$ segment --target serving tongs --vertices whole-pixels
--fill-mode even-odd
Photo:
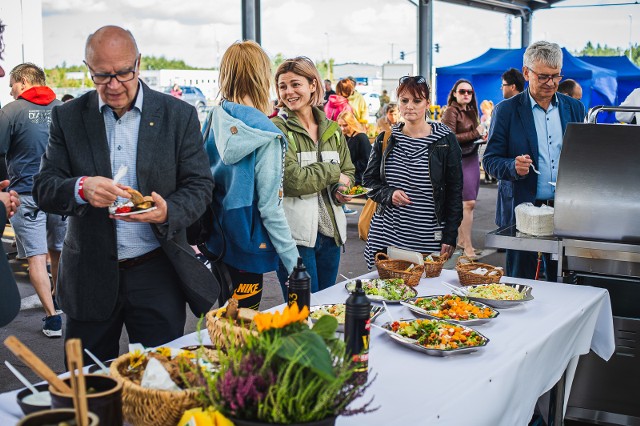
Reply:
[[[70,379],[74,409],[78,426],[88,426],[88,406],[85,379],[83,371],[83,363],[82,346],[79,339],[69,339],[65,345],[67,360],[67,365],[70,375]]]
[[[71,388],[58,377],[44,362],[29,349],[16,337],[12,335],[4,339],[4,344],[9,350],[35,373],[44,380],[48,382],[57,392],[64,394],[71,394],[72,392]]]
[[[467,290],[453,285],[449,283],[443,281],[441,284],[449,289],[455,294],[462,297],[468,297],[468,292]]]
[[[383,331],[388,334],[392,337],[410,344],[418,344],[418,340],[404,336],[401,335],[383,327],[375,324],[374,323],[370,323],[370,325]]]

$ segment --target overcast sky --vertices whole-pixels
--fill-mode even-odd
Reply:
[[[188,64],[200,67],[215,67],[226,47],[241,37],[240,0],[43,0],[44,50],[45,68],[61,64],[81,64],[86,36],[102,25],[115,24],[131,30],[143,55],[153,55],[184,60]],[[407,52],[406,62],[416,62],[416,7],[407,0],[262,0],[262,45],[270,56],[281,53],[288,57],[304,54],[316,60],[332,57],[338,62],[361,62],[380,64],[391,60],[392,48],[397,62],[401,50]],[[640,4],[629,6],[614,6],[590,8],[559,9],[535,12],[533,24],[533,41],[543,39],[554,41],[571,50],[581,49],[588,41],[627,48],[630,40],[630,22],[633,26],[631,42],[640,44]],[[507,17],[502,14],[435,2],[434,41],[440,45],[440,53],[434,54],[434,66],[443,66],[463,62],[478,56],[490,47],[508,48]],[[512,24],[511,48],[520,47],[520,19],[515,18]],[[566,0],[559,5],[607,3],[599,0]],[[633,0],[608,0],[617,4]]]

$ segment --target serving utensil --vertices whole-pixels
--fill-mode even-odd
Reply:
[[[71,388],[65,383],[37,356],[29,349],[16,337],[12,335],[4,339],[4,345],[8,348],[35,373],[50,384],[55,389],[60,393],[67,394],[71,394],[72,392]]]
[[[371,326],[372,326],[381,330],[388,334],[394,338],[401,340],[407,343],[414,344],[418,343],[419,342],[415,339],[414,339],[404,336],[398,334],[381,326],[372,323]]]
[[[81,343],[79,339],[69,339],[65,345],[67,360],[67,365],[70,375],[70,380],[74,407],[76,414],[76,423],[80,426],[88,426],[88,404],[87,400],[85,379],[83,371],[83,360]]]
[[[443,281],[441,284],[446,287],[450,289],[453,293],[459,296],[466,297],[468,296],[467,290],[453,285],[449,283]]]
[[[39,392],[24,376],[11,364],[7,361],[5,360],[5,364],[9,370],[13,373],[16,378],[21,382],[34,394],[39,393]]]
[[[114,186],[116,184],[127,174],[128,170],[128,166],[124,165],[121,165],[116,173],[116,174],[113,179]]]
[[[108,375],[109,373],[109,368],[102,362],[91,352],[87,349],[85,347],[84,351],[100,368],[104,373]]]
[[[383,299],[382,303],[384,307],[385,311],[385,312],[391,321],[394,322],[395,320],[390,311],[385,301]]]

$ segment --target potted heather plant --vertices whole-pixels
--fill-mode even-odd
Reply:
[[[371,412],[371,400],[357,408],[349,408],[350,403],[362,396],[371,382],[355,375],[354,368],[346,354],[344,342],[334,336],[338,324],[335,318],[328,316],[321,317],[310,329],[307,322],[308,310],[305,306],[300,312],[295,304],[282,312],[257,314],[253,319],[258,333],[247,338],[244,345],[226,344],[226,352],[220,352],[220,367],[218,371],[204,374],[206,383],[201,394],[204,403],[226,416],[238,426],[271,424],[302,425],[334,425],[337,416]]]

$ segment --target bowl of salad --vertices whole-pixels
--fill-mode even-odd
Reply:
[[[532,292],[532,287],[523,284],[507,283],[499,283],[497,284],[486,284],[470,286],[465,288],[467,296],[470,299],[499,309],[509,308],[534,299]]]
[[[338,322],[337,332],[344,332],[346,307],[344,303],[338,303],[336,304],[327,304],[311,306],[310,309],[310,317],[312,322],[314,323],[321,317],[325,315],[333,316]],[[373,323],[384,310],[384,307],[380,306],[371,306],[371,320]]]
[[[435,356],[444,356],[474,352],[488,344],[489,340],[486,336],[471,328],[463,325],[441,320],[423,319],[402,319],[400,320],[386,323],[382,326],[393,340],[406,347]]]
[[[398,303],[401,301],[417,296],[417,291],[413,288],[404,284],[404,279],[367,279],[361,280],[363,289],[370,300],[375,302]],[[354,290],[356,285],[355,281],[350,281],[345,284],[345,289],[350,293]]]
[[[434,319],[444,320],[460,324],[469,325],[479,325],[491,320],[499,315],[498,311],[483,303],[471,300],[457,295],[447,294],[412,298],[400,303],[410,309],[414,314]]]

